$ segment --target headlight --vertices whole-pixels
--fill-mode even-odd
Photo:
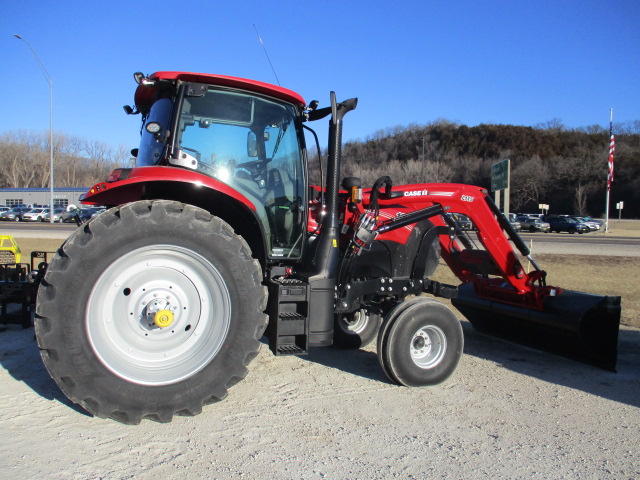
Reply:
[[[149,134],[157,134],[162,130],[162,126],[157,122],[150,122],[146,124],[145,128]]]

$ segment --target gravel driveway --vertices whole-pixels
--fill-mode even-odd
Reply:
[[[624,328],[620,331],[618,373],[609,372],[479,334],[464,320],[465,353],[455,374],[442,385],[417,390],[389,384],[378,363],[374,344],[362,350],[315,349],[306,357],[274,357],[265,345],[250,367],[249,377],[231,389],[227,400],[206,407],[199,417],[176,417],[170,425],[144,421],[140,426],[128,426],[91,417],[68,401],[45,371],[31,330],[9,325],[0,335],[0,480],[29,479],[226,479],[235,478],[264,479],[483,479],[490,478],[529,479],[640,479],[640,329]]]
[[[249,378],[232,388],[226,401],[209,406],[197,417],[177,417],[168,425],[147,421],[133,427],[90,417],[67,401],[43,368],[31,331],[12,326],[0,334],[0,426],[0,479],[136,479],[195,478],[218,479],[380,479],[489,478],[532,479],[631,479],[640,477],[640,351],[640,330],[621,330],[618,373],[608,372],[481,335],[463,321],[466,338],[465,353],[455,374],[443,385],[419,389],[394,386],[387,381],[378,364],[375,347],[353,351],[316,349],[307,357],[273,357],[266,346],[250,366]]]

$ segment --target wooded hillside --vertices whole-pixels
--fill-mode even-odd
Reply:
[[[609,131],[597,126],[579,129],[565,129],[557,120],[535,128],[509,125],[482,125],[471,127],[442,120],[422,126],[396,127],[380,131],[363,141],[349,142],[343,147],[344,175],[360,176],[368,187],[381,175],[390,175],[395,184],[430,182],[450,182],[471,184],[490,188],[490,165],[506,158],[511,158],[511,211],[537,212],[539,203],[549,204],[551,213],[561,213],[604,216],[609,142]],[[640,120],[626,124],[614,124],[614,135],[616,140],[615,175],[610,198],[610,216],[617,217],[616,202],[624,201],[623,218],[640,218]]]
[[[511,158],[511,211],[516,212],[536,212],[539,203],[550,204],[550,213],[588,214],[599,217],[604,217],[609,139],[609,131],[597,126],[566,130],[558,120],[534,128],[508,125],[482,125],[471,127],[441,120],[425,125],[400,126],[383,130],[362,141],[347,142],[343,148],[343,176],[357,176],[362,178],[364,186],[370,186],[381,175],[390,175],[396,185],[409,183],[440,182],[466,183],[490,188],[490,166],[505,158]],[[104,179],[115,167],[130,165],[130,155],[123,147],[116,149],[101,142],[56,133],[54,143],[55,185],[61,187],[88,187]],[[0,187],[47,187],[49,183],[49,144],[48,133],[17,131],[0,134]],[[610,217],[617,217],[616,202],[624,201],[623,218],[640,218],[640,121],[613,125],[616,142],[615,176],[610,199]],[[312,179],[318,175],[317,162],[312,159],[310,163]]]

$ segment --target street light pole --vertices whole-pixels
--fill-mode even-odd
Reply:
[[[424,182],[424,170],[425,156],[424,149],[425,151],[424,136],[421,137],[422,143],[422,161],[420,162],[421,166],[421,182]]]
[[[54,223],[54,158],[53,135],[53,102],[52,104],[53,93],[52,80],[36,52],[31,46],[27,40],[15,33],[14,37],[25,42],[33,54],[49,85],[50,95],[50,126],[49,130],[50,150],[50,223]]]

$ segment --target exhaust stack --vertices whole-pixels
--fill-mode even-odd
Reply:
[[[315,249],[306,270],[310,287],[310,331],[309,340],[310,346],[323,346],[332,345],[333,339],[335,290],[340,256],[338,245],[339,228],[338,213],[338,196],[340,180],[342,132],[342,119],[347,113],[356,108],[357,98],[350,99],[340,103],[336,102],[335,92],[331,92],[331,116],[329,126],[329,150],[327,166],[327,188],[326,197],[327,205],[326,214],[323,220],[320,234],[316,241]],[[321,115],[322,111],[316,111],[316,115]]]

